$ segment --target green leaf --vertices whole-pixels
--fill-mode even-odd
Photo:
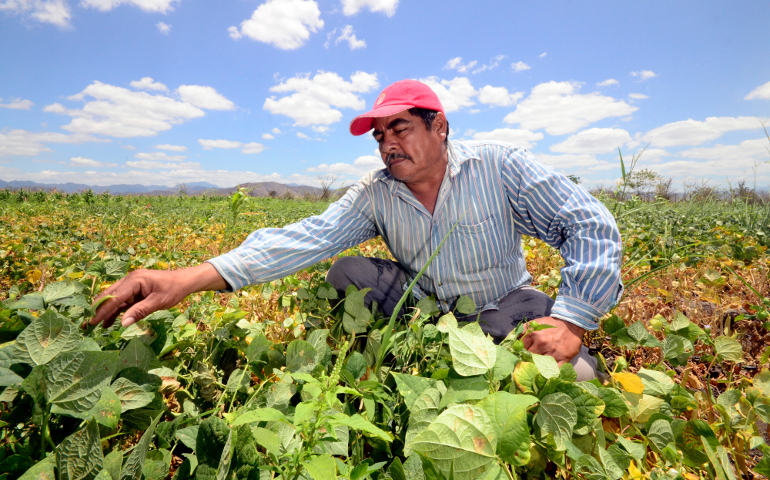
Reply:
[[[441,396],[439,391],[434,388],[429,388],[419,395],[413,406],[410,410],[410,414],[408,428],[405,439],[404,455],[407,457],[412,454],[410,443],[415,437],[432,423],[439,416],[439,407]]]
[[[65,438],[57,448],[56,453],[56,462],[60,480],[94,480],[103,468],[103,456],[98,424],[91,419],[84,428]]]
[[[492,370],[491,376],[493,381],[497,382],[510,377],[517,361],[517,357],[505,348],[499,345],[495,346],[497,359]]]
[[[363,376],[366,372],[367,367],[367,363],[364,355],[359,352],[355,351],[348,358],[344,368],[349,372],[350,372],[354,379],[357,380]]]
[[[612,388],[603,387],[599,389],[599,397],[605,404],[605,408],[603,415],[609,418],[617,418],[626,414],[630,410],[619,390]]]
[[[266,421],[278,421],[287,422],[286,418],[282,412],[272,408],[258,408],[260,409],[250,410],[237,417],[232,423],[232,428],[240,425]]]
[[[127,378],[122,377],[117,379],[112,383],[111,387],[119,399],[121,413],[125,413],[126,411],[144,407],[150,404],[155,397],[155,393],[132,381]]]
[[[336,413],[331,421],[332,425],[345,425],[352,429],[366,433],[387,442],[391,442],[393,440],[392,435],[382,430],[358,414],[348,416],[342,413]]]
[[[120,400],[113,390],[109,387],[105,387],[102,391],[99,400],[90,410],[83,412],[70,411],[58,408],[58,405],[53,405],[52,413],[66,414],[78,418],[86,420],[92,417],[100,424],[110,429],[116,428],[120,420],[121,408]]]
[[[316,362],[317,352],[313,345],[306,341],[297,339],[292,341],[288,346],[286,350],[286,370],[293,373],[310,373],[316,366]]]
[[[372,288],[366,288],[356,291],[347,293],[344,301],[343,322],[343,327],[347,334],[361,334],[365,333],[372,319],[371,311],[367,308],[364,302],[364,297]]]
[[[128,345],[120,352],[118,372],[131,367],[137,368],[146,372],[146,371],[161,367],[161,365],[152,349],[140,340],[135,338],[129,341]]]
[[[8,308],[11,310],[28,309],[30,310],[41,311],[45,309],[45,305],[44,301],[43,296],[40,292],[32,292],[32,293],[25,295],[19,300],[9,305]]]
[[[628,415],[635,423],[644,423],[649,419],[652,414],[659,412],[664,400],[650,395],[642,394],[637,394],[628,392],[624,392],[623,395],[630,407]]]
[[[743,351],[740,342],[734,338],[725,336],[719,336],[714,341],[715,351],[718,357],[725,361],[736,363],[743,361]]]
[[[683,455],[685,463],[695,468],[699,468],[704,463],[709,461],[708,455],[704,452],[702,436],[715,449],[718,445],[718,441],[716,435],[707,422],[697,419],[688,420],[683,429],[675,433],[676,443]]]
[[[463,315],[469,315],[474,313],[476,309],[475,302],[468,296],[463,295],[458,298],[455,306],[455,310],[459,313]]]
[[[653,422],[649,428],[648,437],[651,442],[661,451],[670,443],[674,442],[675,438],[669,421],[662,419],[660,419]]]
[[[496,349],[494,344],[483,332],[478,323],[471,323],[460,329],[453,327],[448,328],[450,350],[453,362],[453,367],[458,374],[466,377],[485,374],[493,367],[496,361]]]
[[[513,376],[516,387],[521,393],[530,394],[534,394],[534,383],[539,374],[539,370],[533,363],[527,362],[519,362],[514,369]]]
[[[46,364],[59,354],[76,350],[79,346],[80,336],[75,325],[53,309],[48,309],[39,317],[32,322],[16,339],[16,358],[21,361],[35,365]]]
[[[216,480],[225,480],[227,477],[231,466],[233,454],[233,430],[230,430],[219,460],[217,467]]]
[[[304,466],[313,480],[336,480],[336,472],[337,474],[336,464],[333,458],[329,453],[324,455],[316,456],[312,457],[310,461],[305,463]]]
[[[55,480],[56,455],[50,455],[34,465],[21,476],[18,480]]]
[[[22,383],[24,379],[8,368],[0,367],[0,387],[4,387],[18,385]]]
[[[429,378],[397,373],[391,373],[396,382],[397,389],[404,399],[407,408],[411,411],[412,407],[419,396],[426,390],[435,387],[437,383],[437,380]]]
[[[678,335],[671,334],[666,336],[663,342],[663,353],[664,359],[668,360],[673,366],[685,366],[687,361],[694,351],[694,347],[692,342],[686,338]]]
[[[770,397],[770,372],[767,368],[763,368],[761,372],[754,377],[753,381],[753,385],[758,388],[762,391],[763,395]]]
[[[226,387],[226,391],[230,393],[238,391],[242,393],[246,392],[251,383],[251,377],[249,373],[245,370],[241,369],[236,369],[231,372]]]
[[[571,399],[576,407],[577,419],[574,429],[578,429],[590,425],[604,412],[605,404],[599,397],[592,394],[579,384],[571,383],[567,383],[556,386],[556,391],[567,394]]]
[[[115,450],[107,454],[104,458],[104,466],[103,471],[107,472],[112,480],[120,480],[120,474],[122,466],[123,458],[123,452],[119,450]]]
[[[532,360],[535,365],[542,376],[546,378],[546,379],[559,377],[560,371],[558,364],[554,358],[550,356],[546,356],[532,353]]]
[[[252,427],[252,434],[257,444],[263,447],[269,453],[276,457],[280,455],[281,440],[273,431],[260,427]]]
[[[494,392],[476,405],[483,409],[487,414],[495,431],[496,436],[499,440],[496,453],[504,460],[512,465],[521,466],[527,463],[529,459],[529,452],[531,439],[529,427],[527,423],[527,409],[540,400],[536,397],[528,395],[516,395],[505,392]]]
[[[132,451],[125,463],[121,471],[120,480],[141,480],[143,468],[149,447],[154,434],[155,429],[163,414],[161,413],[154,419]]]
[[[666,397],[676,385],[674,381],[669,376],[662,372],[642,368],[636,373],[641,379],[644,386],[644,393],[660,397]]]
[[[414,439],[411,445],[413,450],[431,459],[433,464],[447,477],[452,470],[454,480],[468,480],[480,478],[495,464],[497,439],[492,422],[483,409],[469,405],[456,405],[450,407]]]
[[[147,455],[142,470],[142,475],[144,480],[163,480],[169,473],[169,468],[171,463],[172,457],[171,453],[165,449],[151,450]]]
[[[542,400],[535,418],[535,424],[539,427],[541,436],[545,437],[552,435],[554,444],[557,450],[565,450],[566,446],[565,442],[572,439],[572,432],[577,420],[577,414],[576,407],[572,400],[567,394],[561,393],[554,393],[545,396]]]
[[[469,400],[479,400],[485,398],[489,393],[489,384],[485,377],[481,375],[470,377],[459,377],[455,374],[451,374],[446,380],[448,384],[447,389],[442,398],[440,405],[440,410],[451,404],[465,402]]]
[[[199,427],[200,426],[196,425],[191,426],[176,430],[174,434],[176,438],[189,448],[194,451],[196,450],[196,439]]]
[[[46,374],[46,396],[49,402],[65,409],[80,412],[90,410],[99,400],[103,389],[108,386],[115,372],[118,354],[113,352],[72,352],[61,354],[48,363],[48,370]]]
[[[46,305],[51,305],[58,301],[74,295],[76,291],[74,286],[71,282],[59,281],[45,286],[42,293],[43,299]]]

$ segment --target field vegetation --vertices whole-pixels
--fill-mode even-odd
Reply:
[[[158,312],[128,328],[78,328],[95,311],[91,301],[109,285],[137,268],[172,269],[195,265],[237,246],[254,228],[279,227],[324,210],[328,202],[249,197],[240,191],[230,197],[145,197],[0,191],[0,479],[286,479],[501,479],[536,478],[738,480],[770,475],[770,369],[770,261],[770,206],[760,198],[700,196],[678,201],[635,195],[630,174],[626,185],[598,194],[617,218],[625,244],[623,275],[626,290],[619,305],[586,340],[605,374],[601,380],[576,382],[573,368],[524,350],[519,328],[500,345],[493,344],[475,323],[458,324],[453,314],[441,315],[432,301],[407,302],[406,316],[387,318],[363,306],[364,291],[349,290],[343,299],[323,279],[334,258],[280,280],[235,292],[194,294],[172,310]],[[535,286],[554,296],[560,284],[558,252],[534,238],[523,244]],[[383,242],[377,238],[341,254],[389,257]],[[475,306],[465,298],[457,304],[457,315],[474,311]]]

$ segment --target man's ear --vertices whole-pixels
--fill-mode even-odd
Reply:
[[[440,136],[442,140],[446,138],[447,132],[447,121],[445,115],[441,112],[437,112],[432,124],[432,129]]]

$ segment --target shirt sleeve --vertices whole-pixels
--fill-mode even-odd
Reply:
[[[524,234],[540,238],[552,247],[559,249],[565,263],[561,270],[562,283],[551,316],[568,321],[587,330],[596,330],[599,326],[599,321],[620,299],[623,289],[621,278],[622,246],[620,234],[614,218],[601,202],[563,175],[537,162],[526,150],[509,148],[503,152],[502,165],[502,177],[509,201],[514,211],[516,227]]]
[[[280,228],[265,228],[253,231],[239,247],[227,253],[206,261],[213,265],[233,291],[248,285],[263,283],[281,278],[296,271],[306,268],[377,235],[375,225],[370,214],[362,213],[368,209],[371,213],[363,184],[359,182],[348,190],[342,198],[333,204],[322,214],[306,218],[296,223]]]

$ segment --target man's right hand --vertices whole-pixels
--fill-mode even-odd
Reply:
[[[113,296],[99,306],[95,315],[90,321],[91,326],[102,323],[105,328],[111,326],[120,313],[125,312],[121,322],[124,328],[156,311],[170,308],[178,304],[191,293],[207,290],[222,290],[228,287],[226,282],[211,264],[205,263],[198,266],[175,271],[143,270],[134,271],[108,288],[96,298],[95,302],[108,295]]]

